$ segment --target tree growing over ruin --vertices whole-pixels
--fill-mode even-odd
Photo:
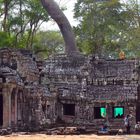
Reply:
[[[65,51],[67,54],[71,54],[79,51],[77,50],[76,46],[75,37],[70,24],[68,20],[62,11],[54,0],[41,0],[41,2],[43,6],[47,11],[50,16],[55,20],[59,27],[64,39],[65,43]]]

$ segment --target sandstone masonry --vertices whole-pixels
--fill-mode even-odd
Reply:
[[[0,124],[1,128],[5,128],[10,127],[14,130],[39,130],[53,125],[62,124],[76,126],[74,125],[83,126],[91,126],[98,130],[106,118],[108,120],[111,129],[115,129],[124,128],[123,118],[128,114],[132,114],[132,131],[137,120],[140,121],[140,63],[139,59],[127,60],[128,59],[120,60],[112,60],[98,59],[92,56],[87,57],[82,55],[73,55],[59,54],[51,57],[46,60],[40,60],[28,50],[16,50],[5,48],[0,50]]]

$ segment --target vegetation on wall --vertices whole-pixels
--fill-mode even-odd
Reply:
[[[33,44],[34,49],[35,53],[41,55],[41,56],[46,57],[56,53],[64,53],[64,42],[62,37],[59,31],[40,31],[36,33]]]

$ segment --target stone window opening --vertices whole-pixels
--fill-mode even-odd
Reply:
[[[51,110],[50,109],[50,105],[47,105],[47,111]]]
[[[40,75],[39,80],[39,84],[42,84],[43,80],[45,76],[43,73],[41,74]]]
[[[113,107],[113,118],[118,118],[119,119],[124,118],[124,107]]]
[[[94,107],[94,118],[97,119],[102,119],[106,117],[106,108],[104,107]]]
[[[109,85],[114,85],[115,84],[114,80],[108,80],[106,84]]]
[[[12,59],[11,62],[11,68],[15,70],[17,69],[17,61],[14,59]]]
[[[42,104],[42,110],[44,113],[45,115],[46,111],[46,104]]]
[[[122,80],[116,80],[115,83],[117,85],[123,85],[124,83],[124,81]]]
[[[0,80],[2,83],[6,83],[6,78],[4,76],[0,76]]]
[[[52,106],[48,105],[46,107],[46,112],[45,116],[49,119],[51,118],[51,112],[50,107]]]
[[[140,120],[140,110],[139,112],[140,107],[140,103],[137,103],[136,106],[136,122],[139,122]]]
[[[98,80],[98,85],[102,86],[103,84],[104,86],[104,81]]]
[[[36,61],[36,59],[37,58],[33,57],[33,61]]]
[[[75,104],[63,104],[63,115],[74,116],[75,116]]]

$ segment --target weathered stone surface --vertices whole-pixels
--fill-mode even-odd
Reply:
[[[97,129],[103,124],[104,119],[95,119],[95,107],[106,107],[108,115],[107,117],[110,123],[112,128],[123,127],[124,125],[123,118],[119,119],[112,118],[113,110],[112,112],[113,107],[118,107],[116,106],[124,107],[124,116],[131,112],[134,116],[132,122],[134,127],[136,116],[135,114],[136,110],[136,102],[138,99],[138,89],[139,83],[138,74],[137,70],[139,66],[139,60],[114,60],[96,59],[92,57],[87,58],[82,56],[77,56],[77,60],[76,58],[67,57],[66,55],[59,55],[46,60],[46,67],[41,71],[45,74],[42,79],[42,83],[45,84],[52,90],[52,88],[58,93],[59,103],[59,107],[60,111],[58,115],[64,122],[74,124],[81,125],[81,124],[85,125],[89,125],[94,124]],[[75,116],[64,115],[63,109],[65,104],[75,104]]]
[[[62,123],[66,125],[86,126],[87,127],[91,126],[93,131],[93,129],[98,130],[104,122],[105,118],[97,116],[98,109],[102,107],[106,108],[106,118],[109,122],[110,128],[115,129],[124,128],[124,124],[123,117],[128,114],[132,114],[132,130],[134,130],[134,125],[136,121],[140,120],[139,114],[140,100],[140,60],[114,60],[96,59],[92,56],[88,57],[81,55],[68,56],[64,54],[53,56],[46,60],[40,60],[28,50],[15,50],[4,48],[6,49],[0,49],[0,112],[0,126],[3,128],[10,127],[14,130],[18,130],[35,131],[42,130],[48,127]],[[119,118],[115,118],[113,115],[115,107],[123,107],[123,116]]]
[[[12,129],[10,128],[6,128],[8,129],[0,129],[0,135],[8,135],[12,134]]]

